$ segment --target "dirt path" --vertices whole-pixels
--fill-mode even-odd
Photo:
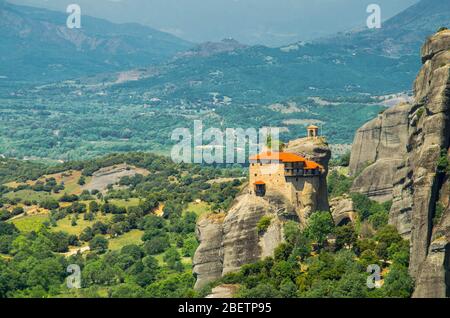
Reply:
[[[65,253],[64,254],[65,257],[69,257],[75,255],[79,252],[82,254],[85,252],[90,250],[90,247],[88,246],[86,246],[84,247],[72,249],[69,252]]]

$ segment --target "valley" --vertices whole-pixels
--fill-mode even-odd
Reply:
[[[320,123],[331,144],[349,146],[355,130],[389,105],[378,97],[395,94],[411,95],[411,84],[419,69],[419,48],[426,34],[433,33],[446,22],[445,15],[450,9],[438,0],[427,0],[410,8],[386,22],[387,27],[379,30],[350,32],[315,41],[294,43],[277,48],[245,45],[229,38],[217,43],[189,44],[172,36],[134,25],[117,25],[86,16],[84,34],[86,43],[73,43],[72,30],[60,40],[54,33],[63,14],[44,10],[5,4],[1,11],[4,21],[16,18],[24,23],[13,28],[5,22],[0,27],[8,39],[0,49],[4,54],[2,76],[7,76],[0,83],[0,153],[9,157],[67,161],[97,157],[112,152],[145,151],[167,154],[171,146],[169,137],[173,129],[187,126],[195,120],[203,120],[205,126],[222,128],[278,126],[284,130],[282,140],[286,141],[301,136],[307,123]],[[69,70],[67,64],[55,71],[53,63],[38,60],[39,70],[27,69],[23,59],[10,63],[12,46],[29,47],[14,42],[19,29],[31,24],[42,26],[42,20],[51,20],[50,29],[43,30],[50,49],[56,41],[63,41],[64,48],[51,53],[64,55],[74,68]],[[126,59],[107,43],[114,40],[123,44],[128,55]],[[128,41],[150,34],[152,40],[130,48]],[[385,45],[395,42],[399,33],[410,34],[401,38],[394,52],[387,52]],[[40,44],[40,38],[31,32],[24,41]],[[86,47],[100,32],[105,38],[96,38],[103,45]],[[157,46],[163,56],[155,58],[150,48]],[[116,62],[104,63],[104,54],[108,54]],[[19,71],[9,69],[13,65],[25,65]],[[38,74],[39,78],[23,76],[22,71],[28,74]],[[85,61],[98,61],[95,66],[85,65]],[[92,28],[100,31],[94,35],[88,31]],[[61,59],[50,54],[49,60]],[[369,44],[384,43],[382,47]],[[35,53],[24,51],[23,56]],[[338,99],[339,105],[333,105]]]
[[[82,30],[67,30],[61,26],[64,13],[0,2],[0,298],[275,298],[442,298],[450,296],[450,151],[450,31],[447,27],[450,15],[450,1],[422,0],[386,22],[380,30],[355,30],[308,42],[301,41],[279,47],[249,46],[229,38],[219,42],[191,43],[157,30],[135,24],[118,24],[85,16]],[[195,120],[203,123],[201,144],[194,138],[188,147],[206,153],[210,148],[203,133],[207,129],[280,127],[281,136],[258,141],[262,149],[248,155],[244,164],[179,163],[169,156],[175,141],[170,138],[177,127],[193,131]],[[80,287],[67,286],[68,266],[80,267]]]
[[[238,103],[235,94],[241,95],[241,91],[237,90],[229,94],[234,100],[228,104],[217,103],[209,93],[205,92],[196,100],[188,100],[178,97],[176,92],[170,94],[159,91],[122,89],[117,86],[110,88],[94,89],[76,85],[68,84],[42,88],[10,90],[3,90],[0,107],[0,153],[8,157],[25,158],[42,158],[65,161],[91,158],[113,152],[142,151],[150,151],[167,155],[172,145],[170,138],[173,129],[185,127],[191,129],[194,120],[202,120],[205,128],[214,127],[225,130],[225,128],[259,128],[269,126],[282,128],[282,139],[286,140],[301,135],[309,123],[321,124],[324,133],[328,136],[331,143],[342,144],[350,144],[355,129],[385,108],[377,98],[364,95],[340,97],[337,104],[329,103],[310,97],[296,97],[284,102],[262,104]],[[333,101],[333,98],[324,96],[322,99]]]
[[[29,179],[26,170],[22,176],[1,186],[0,211],[0,257],[12,260],[8,269],[2,268],[2,277],[8,277],[23,264],[37,262],[39,271],[48,282],[36,286],[31,280],[32,272],[23,273],[24,284],[30,284],[26,291],[18,285],[8,287],[8,292],[0,282],[1,296],[18,297],[98,297],[102,295],[131,296],[130,292],[139,297],[193,297],[192,257],[197,245],[194,231],[197,217],[204,213],[219,213],[227,209],[245,181],[240,170],[210,168],[172,163],[168,158],[142,153],[130,153],[53,167],[40,167],[43,175],[33,180]],[[75,290],[70,290],[60,281],[62,273],[56,273],[66,264],[78,263],[83,259],[87,260],[84,264],[86,284],[80,294]],[[110,183],[103,191],[94,188],[105,185],[105,175]],[[52,266],[52,273],[41,267]],[[21,261],[18,254],[28,255]],[[209,180],[223,180],[219,182],[208,183]],[[0,259],[0,266],[6,265]],[[113,254],[116,260],[110,259]]]

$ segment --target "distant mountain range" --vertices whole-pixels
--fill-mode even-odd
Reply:
[[[152,70],[153,75],[131,83],[126,83],[130,88],[145,91],[157,92],[170,85],[170,97],[165,94],[165,98],[176,99],[181,98],[190,102],[210,99],[211,93],[232,98],[236,103],[272,103],[278,101],[284,101],[296,96],[327,96],[365,94],[381,95],[411,90],[411,84],[420,67],[420,48],[425,38],[442,26],[449,26],[450,16],[450,1],[442,0],[423,0],[398,15],[385,22],[381,29],[354,31],[311,42],[300,42],[278,48],[270,48],[263,46],[244,46],[232,40],[225,40],[221,43],[200,45],[193,49],[178,55],[177,59]]]
[[[411,54],[419,56],[419,49],[423,43],[424,39],[432,34],[441,27],[449,27],[450,19],[450,1],[446,0],[421,0],[421,1],[405,10],[382,24],[382,28],[373,30],[358,30],[334,36],[320,42],[331,45],[336,45],[359,50],[388,56],[397,57]]]
[[[0,76],[13,80],[44,81],[51,81],[82,76],[104,72],[109,72],[129,69],[163,62],[177,53],[189,49],[192,44],[169,34],[136,24],[116,24],[103,20],[82,15],[82,29],[69,29],[66,25],[68,14],[31,7],[13,5],[0,0]]]
[[[98,19],[84,17],[82,30],[68,30],[65,26],[66,14],[5,4],[0,12],[0,152],[11,157],[33,157],[61,159],[90,157],[117,151],[167,151],[172,145],[170,135],[175,128],[188,127],[196,120],[203,120],[205,127],[282,127],[282,140],[291,140],[305,134],[305,126],[312,123],[321,126],[321,133],[342,150],[353,140],[355,130],[389,106],[409,97],[402,93],[410,91],[421,64],[420,48],[425,38],[450,22],[450,0],[423,0],[385,23],[380,30],[359,30],[312,42],[299,42],[277,48],[244,45],[230,39],[217,43],[191,44],[170,35],[137,25],[117,25]]]
[[[0,76],[15,80],[42,81],[48,82],[64,79],[88,76],[100,73],[108,73],[158,64],[165,64],[178,53],[178,60],[169,62],[170,78],[174,78],[178,87],[191,80],[208,82],[208,73],[219,71],[223,73],[223,79],[215,82],[220,85],[221,90],[226,89],[227,82],[235,83],[242,80],[241,89],[260,90],[271,94],[275,89],[280,97],[312,89],[322,90],[321,94],[337,91],[362,91],[373,90],[381,92],[390,87],[392,91],[407,90],[419,67],[417,57],[423,39],[442,26],[448,26],[450,19],[450,0],[423,0],[385,22],[380,30],[362,30],[349,32],[309,43],[296,43],[279,48],[256,46],[248,47],[230,39],[219,43],[208,43],[197,46],[169,34],[136,24],[116,24],[100,19],[82,16],[82,29],[67,29],[66,24],[67,14],[58,12],[0,2],[0,31],[2,38],[0,45]]]

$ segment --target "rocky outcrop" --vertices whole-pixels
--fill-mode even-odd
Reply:
[[[430,246],[429,254],[422,265],[423,270],[417,278],[416,284],[416,288],[412,297],[419,298],[442,298],[448,296],[448,286],[450,282],[449,279],[450,278],[448,269],[450,252],[448,242],[446,239],[435,240]]]
[[[326,170],[319,180],[314,178],[314,184],[306,181],[299,198],[305,211],[299,211],[285,194],[276,189],[267,192],[264,197],[258,197],[248,188],[243,190],[242,194],[237,198],[229,211],[220,217],[215,214],[208,215],[200,220],[197,225],[197,232],[200,243],[193,260],[193,271],[197,278],[196,287],[198,289],[228,273],[237,271],[242,266],[272,256],[275,250],[284,240],[283,225],[288,220],[298,221],[302,226],[307,221],[307,217],[310,213],[320,210],[329,211],[326,177],[331,151],[323,138],[302,138],[289,143],[286,151],[297,153],[322,165]],[[270,225],[262,232],[258,232],[258,223],[264,217],[270,217]]]
[[[195,254],[193,262],[194,272],[197,278],[196,287],[198,289],[228,273],[238,270],[241,266],[273,255],[274,251],[283,240],[283,223],[289,219],[296,219],[297,216],[293,207],[281,196],[267,196],[263,198],[246,193],[238,197],[227,215],[223,217],[218,217],[214,214],[209,215],[198,222],[197,227],[197,233],[200,241],[200,245]],[[258,232],[257,225],[263,216],[271,217],[270,226],[262,233]]]
[[[357,192],[365,194],[374,200],[382,202],[392,200],[393,182],[397,168],[401,164],[406,153],[406,148],[409,126],[408,115],[411,109],[412,105],[406,103],[402,103],[387,110],[371,121],[366,124],[357,131],[352,147],[350,165],[350,172],[355,178],[352,188],[352,192]]]
[[[216,287],[212,290],[211,294],[206,297],[207,298],[216,299],[214,298],[224,299],[229,298],[233,298],[239,289],[240,286],[238,285],[223,284]]]
[[[224,221],[223,228],[224,235],[222,244],[223,250],[223,275],[238,270],[242,265],[254,262],[265,257],[272,256],[275,249],[283,241],[282,229],[283,215],[286,215],[295,213],[292,207],[281,196],[277,197],[268,197],[262,198],[247,194],[240,197],[236,205],[229,211],[227,216]],[[258,233],[257,225],[263,216],[271,217],[271,223],[268,229],[263,233]]]
[[[438,170],[438,162],[445,162],[445,157],[450,160],[449,150],[450,138],[450,30],[443,30],[427,40],[422,50],[423,66],[414,84],[414,102],[410,105],[398,105],[386,113],[394,111],[396,119],[389,124],[385,124],[384,114],[358,131],[353,148],[351,167],[352,173],[362,169],[362,174],[355,179],[354,188],[373,197],[374,189],[388,188],[392,180],[392,205],[389,222],[394,225],[405,238],[410,238],[411,246],[410,272],[416,282],[414,297],[441,297],[450,296],[450,204],[450,185],[448,174],[443,167]],[[383,133],[383,127],[389,127],[390,133]],[[364,169],[363,161],[367,161],[371,164]],[[395,141],[386,144],[386,139]],[[394,132],[398,137],[393,136]]]
[[[405,205],[410,209],[411,221],[411,253],[410,272],[417,281],[417,287],[415,296],[420,297],[430,292],[434,287],[435,279],[442,281],[442,274],[445,270],[444,262],[446,251],[445,245],[450,243],[447,237],[448,228],[442,228],[443,224],[436,224],[435,215],[437,210],[438,202],[446,198],[440,198],[440,194],[447,192],[442,190],[445,183],[445,174],[437,172],[437,168],[442,149],[448,151],[450,140],[450,30],[443,31],[428,39],[422,50],[424,65],[419,74],[415,83],[415,100],[414,111],[410,116],[411,127],[409,136],[408,152],[405,164],[406,175],[404,184],[409,185],[403,188],[407,194],[400,197],[410,201]],[[448,218],[448,205],[440,222],[445,222]],[[431,272],[439,259],[439,270]],[[444,297],[447,295],[441,291],[438,297]],[[444,242],[438,241],[444,238]],[[436,249],[436,245],[442,246]]]
[[[211,281],[213,281],[221,277],[223,268],[223,261],[222,242],[223,238],[222,229],[223,222],[225,215],[212,215],[198,221],[196,229],[196,233],[200,240],[200,244],[196,251],[193,259],[194,269],[194,275],[196,275],[196,287],[198,288],[202,287]]]
[[[330,201],[330,208],[333,219],[336,226],[340,226],[352,223],[356,220],[357,213],[354,209],[353,202],[351,198],[347,195],[342,196],[334,198]]]
[[[331,158],[331,151],[328,144],[323,138],[319,137],[320,138],[301,138],[289,142],[285,151],[297,153],[308,159],[316,162],[322,165],[326,170],[321,176],[319,182],[319,187],[316,196],[316,202],[313,210],[325,211],[329,211],[327,183],[328,165]]]

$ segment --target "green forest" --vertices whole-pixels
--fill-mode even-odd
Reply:
[[[0,163],[19,169],[2,170],[2,181],[20,181],[36,179],[41,174],[63,172],[69,169],[79,169],[81,173],[76,185],[81,186],[97,169],[122,163],[146,169],[148,174],[122,178],[118,184],[120,191],[109,185],[106,194],[95,190],[82,192],[78,195],[68,193],[69,184],[60,184],[53,178],[48,178],[31,186],[18,183],[15,188],[2,185],[0,205],[0,297],[196,297],[193,287],[195,281],[191,266],[193,254],[198,244],[194,231],[197,218],[207,211],[218,213],[227,209],[242,186],[242,171],[238,169],[223,169],[180,164],[175,164],[168,158],[142,153],[112,155],[99,159],[49,167],[4,159]],[[71,264],[79,265],[82,273],[82,289],[68,289],[66,285],[67,267]],[[231,181],[215,183],[206,181],[227,177]],[[47,211],[43,214],[30,214],[33,207]],[[87,254],[69,252],[89,247]],[[196,200],[201,200],[199,207],[192,203]],[[11,199],[11,194],[20,194]],[[13,172],[9,176],[6,171]],[[154,213],[159,208],[159,214]]]
[[[192,272],[192,259],[199,243],[195,231],[197,220],[207,214],[225,213],[246,184],[246,171],[242,168],[222,168],[185,164],[176,164],[166,157],[145,153],[111,154],[101,158],[49,166],[44,164],[8,159],[0,159],[1,195],[0,208],[0,297],[84,297],[122,298],[171,297],[205,297],[218,284],[233,284],[239,286],[236,296],[246,298],[277,297],[410,297],[414,284],[408,273],[409,243],[401,238],[394,227],[387,225],[390,203],[377,203],[360,194],[351,194],[358,214],[356,223],[337,227],[328,212],[317,212],[312,215],[306,228],[301,229],[298,223],[289,220],[284,226],[285,242],[276,249],[274,256],[242,267],[240,271],[229,274],[199,290],[194,290],[195,278]],[[96,170],[125,164],[128,170],[139,169],[143,174],[122,177],[102,190],[82,190],[97,177]],[[348,192],[351,181],[348,177],[333,172],[329,178],[329,190],[331,198]],[[366,283],[368,276],[367,265],[378,265],[383,284],[381,288],[367,288]],[[67,288],[68,266],[76,264],[81,269],[81,288]],[[270,218],[261,218],[255,231],[263,234],[271,223]]]
[[[352,93],[338,97],[325,93],[281,98],[274,96],[266,101],[260,99],[255,103],[245,97],[246,93],[237,90],[229,95],[234,97],[228,102],[224,102],[227,96],[222,94],[214,97],[204,90],[197,96],[179,96],[178,90],[168,93],[162,88],[148,90],[145,82],[136,88],[125,85],[106,85],[94,86],[76,82],[65,82],[36,87],[30,84],[5,86],[0,86],[0,154],[10,158],[54,160],[53,161],[70,161],[96,158],[110,153],[143,151],[167,155],[174,143],[170,138],[175,128],[187,128],[193,131],[193,120],[202,120],[205,130],[211,127],[218,128],[223,131],[227,128],[259,129],[263,127],[280,127],[282,132],[280,137],[284,142],[305,136],[307,126],[313,123],[321,127],[321,134],[326,136],[331,144],[351,144],[356,129],[385,109],[380,100],[370,95]],[[309,96],[323,96],[318,98]]]

